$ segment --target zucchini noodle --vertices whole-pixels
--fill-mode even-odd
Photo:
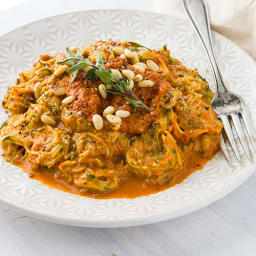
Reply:
[[[133,43],[109,40],[101,41],[82,47],[81,52],[76,48],[54,56],[42,55],[28,72],[20,73],[16,84],[10,86],[3,102],[3,106],[10,114],[8,119],[1,129],[1,143],[4,158],[9,162],[19,166],[25,163],[31,173],[45,173],[57,181],[61,180],[70,186],[75,186],[82,193],[90,193],[94,194],[107,193],[119,189],[122,183],[136,177],[146,183],[161,185],[165,184],[176,185],[186,176],[186,167],[192,153],[208,159],[213,156],[218,150],[222,126],[211,106],[212,93],[207,83],[196,71],[184,67],[181,62],[170,56],[170,51],[166,49],[149,50]],[[129,86],[128,94],[124,96],[121,85],[107,77],[114,73],[117,77],[122,75],[123,86]],[[111,113],[104,113],[108,106]],[[147,82],[140,83],[143,79]]]

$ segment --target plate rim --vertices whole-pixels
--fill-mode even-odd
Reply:
[[[246,174],[240,179],[228,186],[224,190],[218,191],[198,202],[190,204],[186,204],[181,208],[170,211],[164,213],[160,213],[148,216],[142,216],[130,217],[123,219],[110,220],[106,219],[102,220],[90,219],[85,219],[81,217],[77,217],[59,216],[31,208],[8,201],[0,197],[0,201],[9,206],[17,209],[27,215],[42,220],[60,224],[75,226],[98,228],[105,228],[128,227],[137,226],[155,223],[183,216],[201,209],[226,196],[237,188],[256,172],[253,168],[256,167],[255,161],[252,165],[245,167]],[[5,36],[16,31],[22,28],[50,18],[56,18],[60,16],[70,15],[78,13],[88,13],[100,11],[121,11],[138,12],[150,14],[167,16],[172,19],[178,21],[186,22],[186,19],[177,18],[169,14],[161,13],[153,11],[148,11],[137,9],[104,8],[104,9],[99,8],[97,9],[88,9],[66,12],[60,14],[47,16],[22,25],[0,35],[0,39]],[[246,57],[256,65],[255,60],[245,51],[239,46],[224,36],[213,30],[212,31],[222,38],[226,40],[227,43],[235,45]],[[53,188],[49,188],[59,191],[58,189]],[[102,199],[106,201],[110,199]],[[43,184],[44,186],[48,185]]]

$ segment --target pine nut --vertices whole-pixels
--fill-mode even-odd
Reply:
[[[129,80],[129,89],[132,90],[134,86],[134,81],[133,80]]]
[[[55,77],[59,76],[68,70],[70,68],[66,65],[62,65],[58,67],[54,72],[54,76],[57,76]]]
[[[94,114],[92,118],[92,121],[94,125],[95,129],[99,130],[103,128],[103,119],[100,115],[96,114]]]
[[[35,84],[34,89],[34,95],[37,100],[39,98],[41,94],[41,88],[42,90],[41,85],[39,82]]]
[[[105,99],[107,98],[106,86],[104,84],[100,84],[98,87],[99,92],[104,100]]]
[[[132,52],[132,51],[126,48],[124,51],[124,53],[126,57],[126,58],[130,59],[131,63],[134,64],[138,62],[139,62],[139,57],[137,53],[136,52]]]
[[[141,62],[140,62],[136,64],[143,66],[146,70],[147,66],[145,63]]]
[[[70,96],[66,97],[66,98],[62,100],[62,104],[65,105],[69,104],[73,102],[75,100],[76,96]]]
[[[112,75],[115,81],[116,79],[117,81],[121,79],[122,77],[122,76],[119,70],[117,69],[111,69]]]
[[[134,72],[131,70],[123,70],[121,71],[123,75],[123,76],[130,80],[133,80],[135,76]]]
[[[108,107],[104,109],[103,114],[104,117],[106,117],[106,115],[111,114],[113,114],[115,110],[113,106],[108,106]]]
[[[128,58],[132,58],[133,56],[133,52],[130,50],[126,48],[124,51],[125,56]]]
[[[106,118],[110,123],[115,124],[121,123],[122,121],[120,117],[110,114],[108,114],[107,113]]]
[[[130,114],[130,112],[125,110],[117,110],[115,114],[117,114],[115,115],[121,118],[125,118],[129,116]]]
[[[133,66],[135,69],[136,70],[140,73],[144,73],[147,67],[146,64],[142,63],[143,62],[139,62],[134,65]]]
[[[119,47],[114,47],[113,50],[114,54],[119,55],[120,55],[124,52],[123,48]]]
[[[58,96],[62,96],[66,94],[66,88],[64,87],[60,87],[58,88],[57,88],[53,90],[54,94]]]
[[[137,74],[134,79],[135,82],[139,82],[143,80],[143,76],[141,74]]]
[[[153,87],[154,86],[154,82],[150,80],[144,80],[142,81],[137,84],[139,88],[140,87]]]
[[[133,52],[133,57],[131,59],[132,64],[135,64],[139,62],[139,57],[137,53],[135,52]]]
[[[42,114],[41,117],[42,122],[48,125],[55,125],[56,123],[56,121],[51,117],[45,114]]]
[[[147,66],[149,70],[157,72],[159,70],[159,66],[153,61],[151,60],[147,60]]]

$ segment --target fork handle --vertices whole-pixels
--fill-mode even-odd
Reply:
[[[227,92],[227,90],[223,82],[222,76],[215,57],[213,46],[209,21],[209,17],[207,7],[204,1],[202,0],[183,0],[184,7],[193,26],[202,43],[210,62],[213,71],[215,83],[217,91],[217,94],[221,94]]]

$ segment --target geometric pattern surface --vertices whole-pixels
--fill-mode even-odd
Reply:
[[[133,199],[114,199],[98,200],[74,195],[48,187],[35,180],[31,179],[20,169],[6,162],[0,157],[0,200],[25,212],[29,215],[54,222],[73,225],[96,227],[113,227],[138,225],[155,222],[183,215],[207,205],[222,197],[234,189],[251,176],[256,168],[255,164],[245,160],[242,166],[230,166],[220,151],[202,170],[194,173],[183,182],[167,190],[148,196],[144,196]],[[13,84],[19,72],[28,70],[41,54],[64,51],[66,46],[81,46],[98,40],[113,39],[135,41],[153,48],[157,48],[167,44],[171,54],[179,59],[188,67],[197,68],[202,76],[204,76],[212,87],[212,76],[209,63],[200,43],[189,23],[166,15],[147,12],[126,10],[98,10],[94,11],[84,11],[65,14],[40,20],[19,28],[0,37],[0,99],[2,100],[8,86]],[[213,33],[214,46],[226,86],[244,98],[249,109],[254,123],[256,122],[256,65],[254,60],[233,43],[217,33]],[[2,123],[7,117],[2,107],[0,113],[0,119]]]

